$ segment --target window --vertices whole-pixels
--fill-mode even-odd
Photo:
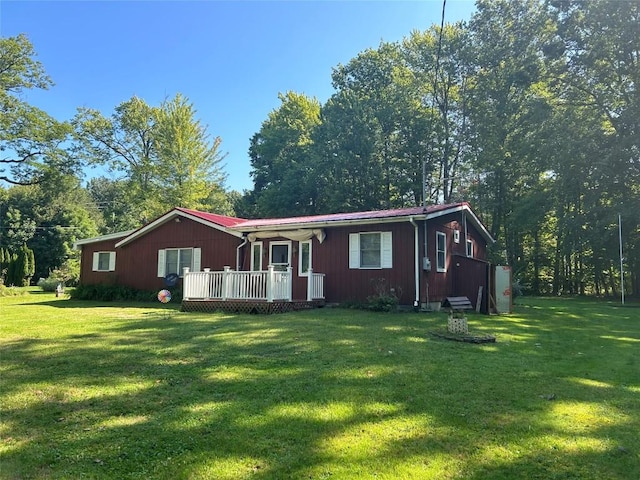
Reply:
[[[263,246],[262,242],[256,242],[251,244],[251,271],[262,271],[262,246]]]
[[[192,271],[200,271],[201,255],[201,248],[177,248],[175,249],[164,249],[158,251],[158,277],[165,277],[170,274],[174,274],[183,275],[184,268],[188,268]]]
[[[442,232],[436,232],[436,268],[437,272],[446,272],[446,234]]]
[[[298,271],[299,276],[307,276],[308,272],[311,267],[311,261],[312,257],[311,253],[312,249],[312,244],[311,240],[299,242],[299,273]]]
[[[471,240],[467,240],[466,243],[466,253],[467,257],[473,257],[473,241]]]
[[[286,271],[291,264],[290,249],[291,242],[287,241],[288,242],[270,242],[270,264],[274,265],[275,270],[280,271]]]
[[[101,272],[114,271],[115,269],[115,260],[116,252],[93,252],[93,261],[92,270]]]
[[[370,233],[357,233],[349,235],[349,269],[371,269],[392,268],[392,232],[372,232]]]

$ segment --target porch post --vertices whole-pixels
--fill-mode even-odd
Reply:
[[[204,297],[207,298],[211,298],[211,283],[210,268],[204,268],[203,271],[205,273],[205,277],[203,289]]]
[[[228,266],[224,266],[224,269],[222,279],[222,301],[226,300],[229,295],[229,280],[230,276],[229,273],[232,267]]]
[[[287,285],[287,299],[288,301],[292,301],[292,287],[293,279],[292,272],[293,268],[294,267],[290,266],[287,269],[288,278]]]
[[[309,268],[307,273],[308,273],[307,294],[307,301],[310,302],[313,300],[313,291],[314,287],[313,282],[314,278],[313,276],[313,272],[312,268]]]
[[[266,288],[267,302],[273,302],[273,286],[275,282],[274,281],[274,266],[270,264],[268,267],[266,283]]]
[[[186,301],[190,298],[191,294],[191,278],[189,274],[189,268],[184,266],[183,271],[183,297]]]

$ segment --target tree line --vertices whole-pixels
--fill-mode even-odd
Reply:
[[[391,208],[468,200],[497,240],[490,253],[492,262],[509,264],[525,291],[535,294],[584,294],[613,295],[619,293],[618,214],[622,220],[628,293],[640,295],[640,96],[637,89],[640,78],[640,2],[597,0],[479,0],[471,20],[411,32],[400,42],[383,42],[330,72],[334,94],[323,103],[302,93],[286,92],[249,142],[253,188],[242,193],[226,191],[220,137],[210,138],[188,99],[179,94],[155,107],[135,97],[120,104],[109,117],[90,109],[80,109],[72,121],[60,122],[21,101],[19,93],[26,88],[47,88],[51,84],[25,36],[1,40],[0,71],[1,145],[0,178],[14,186],[0,190],[0,245],[20,231],[36,257],[36,277],[71,261],[70,240],[135,227],[175,205],[252,218]],[[118,174],[116,179],[101,177],[82,185],[80,174],[86,165],[101,165]],[[22,69],[11,69],[20,59]]]

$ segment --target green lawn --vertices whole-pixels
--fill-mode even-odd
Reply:
[[[446,326],[445,314],[381,314],[329,308],[274,316],[180,313],[175,305],[133,305],[78,302],[34,292],[27,296],[0,298],[0,478],[209,479],[551,479],[640,479],[640,308],[579,299],[519,299],[513,316],[471,316],[470,325],[474,332],[496,334],[497,343],[479,345],[442,340],[428,333]]]

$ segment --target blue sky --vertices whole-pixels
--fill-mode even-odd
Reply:
[[[38,58],[55,83],[51,90],[25,93],[25,99],[60,120],[70,120],[79,106],[94,108],[109,116],[117,105],[135,95],[154,106],[180,92],[195,105],[198,119],[208,127],[208,134],[222,137],[222,150],[228,154],[225,160],[228,188],[242,191],[252,187],[248,149],[251,136],[259,130],[268,113],[279,106],[278,93],[293,90],[325,102],[333,92],[331,81],[332,67],[346,63],[366,48],[375,48],[383,41],[398,41],[414,30],[424,30],[440,22],[442,0],[402,1],[103,1],[2,1],[0,5],[0,34],[4,37],[25,33],[34,45]],[[445,21],[469,20],[475,8],[472,0],[447,0]]]

